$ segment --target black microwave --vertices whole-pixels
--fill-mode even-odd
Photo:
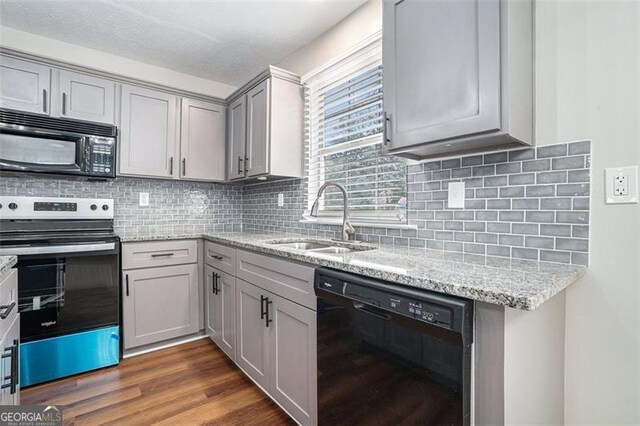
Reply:
[[[4,174],[24,173],[66,175],[78,177],[107,179],[115,177],[117,128],[113,126],[49,117],[0,109],[0,171]]]

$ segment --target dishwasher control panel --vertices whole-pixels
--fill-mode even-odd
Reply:
[[[411,297],[393,292],[393,289],[381,289],[339,278],[320,274],[316,281],[316,288],[345,297],[378,308],[442,327],[451,329],[453,325],[453,309],[447,305]]]

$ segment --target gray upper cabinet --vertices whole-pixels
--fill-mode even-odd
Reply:
[[[235,308],[236,288],[235,277],[221,271],[217,270],[209,265],[205,265],[205,291],[207,295],[206,299],[206,331],[208,336],[233,360],[235,360],[236,335],[235,328]]]
[[[177,98],[173,95],[153,90],[123,84],[121,102],[121,132],[119,148],[119,170],[120,174],[154,177],[173,177],[179,167],[176,160],[176,142]]]
[[[116,83],[112,81],[79,73],[62,70],[59,73],[59,90],[57,94],[57,98],[52,102],[59,102],[60,117],[70,118],[110,124],[114,124],[115,114],[115,97]]]
[[[124,271],[123,281],[123,314],[124,348],[128,349],[161,341],[179,337],[198,332],[199,328],[198,275],[198,264],[193,264]]]
[[[245,160],[246,134],[246,96],[241,96],[229,105],[227,129],[228,135],[228,149],[230,153],[228,170],[229,170],[228,180],[244,179],[246,171],[244,167]]]
[[[229,152],[228,159],[228,180],[255,179],[261,180],[290,177],[302,177],[303,171],[303,95],[299,76],[274,67],[271,67],[232,95],[229,107],[229,118],[227,125]]]
[[[269,168],[269,122],[268,118],[269,114],[269,97],[270,81],[267,79],[259,84],[248,92],[246,96],[247,100],[247,120],[246,153],[245,161],[247,161],[246,169],[248,177],[263,175],[267,173]]]
[[[187,98],[183,98],[181,112],[181,137],[180,141],[181,163],[180,177],[192,180],[217,181],[224,181],[226,176],[226,143],[225,138],[226,110],[225,106]]]
[[[532,1],[510,2],[502,0],[477,0],[457,2],[428,2],[416,0],[389,0],[383,4],[383,26],[384,105],[387,117],[385,143],[389,153],[421,158],[508,145],[531,145],[533,141],[533,11]]]
[[[31,62],[5,56],[0,56],[0,107],[27,112],[45,114],[50,114],[49,107],[51,88],[51,68],[47,66]]]

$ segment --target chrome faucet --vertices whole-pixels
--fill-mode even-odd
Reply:
[[[324,191],[328,186],[335,186],[342,192],[343,196],[343,213],[342,236],[342,241],[347,241],[353,239],[355,234],[355,230],[348,220],[348,195],[346,190],[340,183],[332,181],[327,181],[322,185],[318,191],[316,200],[314,202],[311,209],[310,214],[313,217],[317,217],[318,213],[319,205],[319,201],[320,197]]]

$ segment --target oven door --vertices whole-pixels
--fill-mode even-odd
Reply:
[[[19,309],[21,316],[21,342],[26,342],[119,324],[119,242],[83,244],[60,246],[23,247],[17,250],[18,289]]]
[[[12,172],[24,172],[58,174],[86,175],[87,139],[86,135],[68,132],[51,131],[20,126],[10,125],[5,125],[0,128],[0,170]]]

